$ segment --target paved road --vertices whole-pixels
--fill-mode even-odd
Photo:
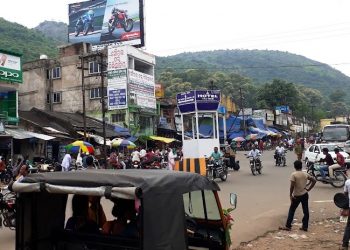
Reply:
[[[248,161],[243,154],[243,152],[239,152],[237,157],[240,161],[241,169],[237,172],[231,172],[227,181],[219,184],[222,190],[220,196],[224,208],[229,206],[229,193],[233,192],[238,195],[238,204],[237,208],[233,213],[235,220],[232,232],[233,247],[237,246],[241,242],[245,242],[251,240],[268,231],[275,230],[280,226],[285,224],[286,219],[290,202],[289,199],[289,180],[290,174],[294,171],[293,162],[297,159],[293,152],[287,152],[287,167],[274,167],[273,151],[268,151],[263,153],[262,159],[263,165],[262,175],[258,176],[253,176],[250,171]],[[310,220],[318,220],[324,217],[335,217],[339,211],[329,200],[333,199],[334,194],[343,190],[334,188],[329,185],[325,185],[318,182],[310,194],[310,212],[311,210]],[[298,216],[300,223],[302,216]]]
[[[261,175],[257,176],[252,175],[248,166],[248,160],[244,157],[243,152],[239,152],[237,158],[240,160],[241,170],[237,172],[231,172],[226,182],[217,181],[222,189],[220,193],[223,207],[225,208],[229,207],[229,195],[232,191],[238,195],[238,207],[233,213],[235,220],[232,233],[233,245],[235,247],[241,242],[249,241],[266,232],[277,229],[279,225],[284,225],[289,205],[289,176],[294,169],[292,163],[296,158],[292,152],[288,152],[287,159],[287,167],[275,167],[273,161],[273,153],[269,151],[263,154],[262,159],[264,168]],[[329,186],[318,183],[310,195],[310,205],[311,215],[310,220],[318,220],[327,217],[335,217],[339,211],[330,201],[336,192],[342,191]],[[15,237],[14,232],[4,228],[0,230],[0,250],[9,250],[14,249],[14,243]],[[300,214],[297,214],[298,221],[302,220]]]

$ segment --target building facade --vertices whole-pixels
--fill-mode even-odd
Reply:
[[[104,103],[105,119],[108,123],[121,125],[128,128],[136,134],[153,134],[157,112],[155,103],[154,88],[154,73],[155,57],[130,46],[115,47],[124,58],[118,57],[117,53],[111,55],[110,51],[92,51],[90,44],[79,43],[59,48],[59,57],[55,59],[49,59],[44,56],[37,60],[23,65],[23,78],[24,84],[20,86],[19,91],[20,104],[19,109],[23,111],[28,111],[35,107],[42,110],[73,113],[85,111],[86,115],[102,120],[102,108]],[[147,85],[148,96],[139,91],[143,85]],[[124,87],[122,91],[120,86]]]

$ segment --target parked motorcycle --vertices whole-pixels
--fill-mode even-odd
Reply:
[[[16,226],[16,208],[15,203],[16,197],[15,199],[15,194],[11,192],[8,192],[4,194],[1,191],[0,196],[0,227],[4,226],[9,228],[10,229],[14,230]]]
[[[226,181],[227,179],[227,167],[225,163],[221,161],[216,160],[212,160],[206,159],[207,164],[206,165],[206,174],[208,178],[208,179],[213,180],[217,178],[219,178],[223,181]]]
[[[75,28],[75,36],[77,36],[82,32],[84,36],[86,36],[90,30],[92,33],[94,30],[93,22],[94,20],[94,14],[92,10],[91,9],[88,13],[80,17],[77,21]]]
[[[250,163],[250,165],[251,171],[254,176],[258,174],[261,174],[262,166],[261,161],[259,157],[248,156]]]
[[[344,186],[347,179],[346,167],[339,168],[334,170],[334,179],[328,178],[327,179],[323,179],[319,169],[320,169],[321,165],[322,164],[314,163],[310,163],[307,169],[307,173],[314,177],[316,180],[325,184],[329,184],[333,186],[333,187],[340,188]],[[325,170],[327,178],[328,177],[329,177],[329,174],[327,170]]]
[[[133,19],[129,18],[128,19],[127,11],[125,10],[121,10],[114,8],[113,7],[112,14],[112,15],[108,23],[108,29],[110,36],[115,29],[116,28],[123,28],[125,32],[130,32],[133,28],[134,23]]]
[[[275,152],[276,166],[286,166],[286,155],[287,151],[285,150],[284,152],[280,153]]]

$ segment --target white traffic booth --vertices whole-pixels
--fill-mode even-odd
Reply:
[[[214,147],[220,147],[219,136],[218,109],[220,102],[220,90],[194,90],[177,94],[177,105],[181,115],[183,150],[183,155],[184,159],[193,158],[202,158],[209,157],[214,150]]]

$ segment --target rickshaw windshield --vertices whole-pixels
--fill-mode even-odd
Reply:
[[[185,213],[189,216],[193,218],[200,219],[206,219],[205,214],[205,210],[204,206],[203,199],[202,191],[195,191],[184,194],[183,196]],[[221,220],[219,209],[216,201],[215,198],[213,191],[207,190],[206,189],[203,193],[204,193],[206,208],[208,220]]]

